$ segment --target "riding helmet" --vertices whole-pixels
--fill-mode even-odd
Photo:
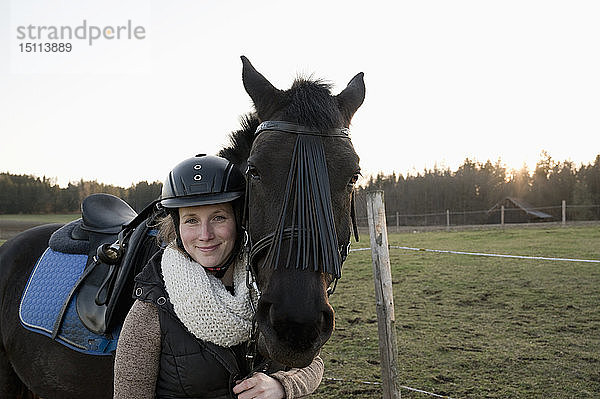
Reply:
[[[242,173],[231,162],[221,157],[200,154],[185,160],[176,165],[170,173],[163,185],[160,203],[172,220],[175,228],[177,246],[186,253],[179,230],[179,215],[178,208],[185,207],[217,204],[231,202],[234,210],[238,235],[234,249],[224,264],[216,267],[206,267],[204,268],[214,272],[216,277],[221,278],[233,262],[236,254],[240,251],[244,229],[241,224],[243,198],[245,191],[245,179]]]
[[[176,165],[170,173],[163,185],[160,204],[165,208],[175,208],[223,203],[233,201],[243,196],[245,187],[245,179],[242,173],[231,162],[224,158],[204,154],[200,154],[183,161]]]

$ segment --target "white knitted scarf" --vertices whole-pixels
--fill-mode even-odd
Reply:
[[[250,335],[253,314],[250,303],[250,293],[246,285],[245,269],[240,262],[236,262],[230,267],[234,267],[233,283],[234,287],[234,296],[227,290],[221,280],[206,272],[204,268],[170,244],[165,250],[162,257],[161,266],[166,289],[177,316],[192,334],[200,340],[208,341],[220,346],[227,347],[236,345],[248,340]],[[251,296],[256,299],[256,293]]]

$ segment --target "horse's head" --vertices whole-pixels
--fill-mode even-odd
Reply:
[[[254,137],[247,162],[248,229],[252,248],[251,257],[261,295],[257,310],[257,320],[261,336],[260,344],[270,358],[290,366],[301,367],[308,364],[331,335],[334,325],[334,312],[328,301],[327,289],[341,273],[341,264],[346,255],[352,228],[351,218],[353,187],[359,173],[359,159],[348,136],[347,129],[353,115],[364,100],[365,91],[362,72],[355,76],[341,93],[336,96],[330,94],[329,85],[319,81],[297,79],[288,91],[278,90],[243,57],[243,85],[253,101],[259,121],[263,123]]]

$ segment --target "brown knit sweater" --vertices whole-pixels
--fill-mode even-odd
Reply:
[[[161,344],[161,336],[158,309],[152,304],[136,300],[125,320],[117,347],[114,369],[114,399],[146,399],[153,398],[157,378],[159,371]],[[304,368],[278,372],[270,375],[281,383],[285,391],[285,399],[299,398],[314,392],[321,382],[324,368],[322,359],[317,356],[310,365]],[[132,363],[136,367],[131,367]]]

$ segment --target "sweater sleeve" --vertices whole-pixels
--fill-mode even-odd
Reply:
[[[318,356],[314,358],[311,364],[303,368],[293,368],[288,371],[280,371],[273,374],[271,376],[279,381],[285,389],[285,399],[290,399],[304,397],[314,392],[318,387],[322,380],[324,369],[324,365],[322,359]]]
[[[156,382],[159,370],[161,343],[160,325],[158,313],[158,309],[152,304],[136,300],[125,319],[117,346],[114,367],[114,399],[143,399],[154,398]]]

